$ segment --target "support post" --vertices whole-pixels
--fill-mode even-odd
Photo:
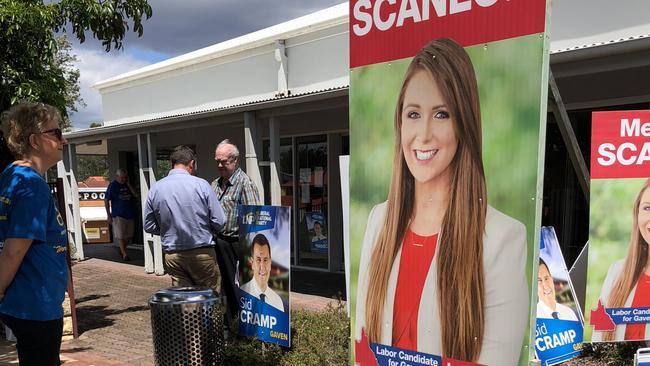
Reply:
[[[279,64],[278,75],[278,87],[277,96],[285,96],[289,94],[288,83],[288,58],[286,53],[286,49],[285,40],[276,40],[276,47],[274,56],[276,60]]]
[[[342,196],[341,185],[337,184],[337,180],[340,175],[340,168],[339,157],[342,153],[342,137],[340,133],[331,133],[327,135],[328,147],[327,171],[328,203],[328,232],[329,256],[328,260],[329,264],[329,271],[332,272],[344,270],[343,236],[343,219]]]
[[[264,188],[262,182],[260,170],[257,157],[257,151],[261,151],[261,143],[257,129],[255,112],[244,112],[245,136],[245,151],[246,173],[256,185],[257,187],[260,199],[263,200],[264,196]]]
[[[152,141],[152,137],[150,133],[137,135],[139,166],[141,204],[143,208],[143,213],[151,186],[156,182],[155,168],[155,147]],[[153,235],[143,231],[145,263],[145,272],[160,275],[164,275],[162,247],[159,235]]]
[[[564,142],[567,147],[567,152],[578,180],[586,201],[588,202],[590,198],[589,184],[590,176],[586,163],[579,146],[569,118],[561,97],[559,90],[551,70],[549,70],[549,79],[550,97],[549,104],[559,128]]]
[[[269,185],[271,192],[271,205],[277,206],[281,206],[281,192],[280,171],[280,147],[279,124],[280,122],[278,117],[271,117],[269,121],[270,151],[270,180]]]
[[[71,251],[70,258],[77,260],[84,260],[82,228],[80,214],[78,187],[75,174],[77,164],[76,157],[76,144],[71,143],[65,146],[63,152],[63,159],[57,163],[57,171],[58,177],[62,178],[65,201],[65,207],[58,208],[64,210],[67,218],[69,246]]]

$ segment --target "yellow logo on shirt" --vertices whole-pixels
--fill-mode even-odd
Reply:
[[[0,215],[0,221],[5,221],[7,220],[7,216],[5,215]]]
[[[57,254],[66,252],[67,251],[67,247],[65,246],[54,246],[54,248]]]
[[[2,196],[0,196],[0,203],[3,203],[8,205],[12,202],[11,201],[9,198]]]
[[[58,223],[60,226],[64,226],[64,222],[62,216],[57,211],[57,218],[56,218]]]

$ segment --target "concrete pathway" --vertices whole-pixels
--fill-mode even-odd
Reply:
[[[138,263],[137,258],[132,262],[123,263],[119,260],[113,261],[94,258],[74,264],[73,272],[76,300],[79,338],[62,343],[61,358],[65,366],[123,366],[146,366],[153,365],[153,350],[148,302],[150,296],[157,290],[172,285],[169,276],[158,276],[144,273],[142,267],[131,263]],[[292,307],[304,309],[323,310],[328,303],[337,301],[318,296],[292,293]],[[18,365],[14,344],[7,341],[0,335],[0,365]],[[106,249],[111,253],[117,249]]]

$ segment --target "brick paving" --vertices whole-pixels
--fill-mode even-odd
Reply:
[[[148,299],[156,290],[172,285],[169,276],[158,276],[144,273],[142,266],[142,251],[129,249],[129,255],[133,258],[132,262],[122,263],[116,249],[110,246],[95,246],[90,252],[89,259],[75,264],[72,269],[75,291],[79,338],[62,343],[61,358],[65,366],[146,366],[153,365],[153,350]],[[323,297],[292,292],[292,308],[319,310],[336,301]],[[15,347],[0,334],[0,365],[18,365]],[[340,276],[335,274],[334,281],[320,281],[319,290],[334,293],[340,292],[337,288]],[[292,287],[302,281],[292,281]]]
[[[63,343],[62,354],[74,358],[76,353],[87,350],[107,359],[117,360],[129,365],[153,365],[153,348],[151,340],[150,314],[148,304],[149,297],[160,288],[170,286],[171,282],[168,276],[158,276],[145,274],[141,267],[125,264],[92,259],[77,264],[73,267],[77,312],[79,339]]]
[[[168,276],[158,276],[146,274],[139,266],[94,259],[76,263],[73,267],[79,338],[62,343],[61,358],[66,366],[95,365],[93,366],[124,365],[144,366],[153,365],[153,351],[148,300],[152,293],[163,287],[170,287],[171,281]],[[17,357],[13,345],[5,341],[0,343],[0,365],[17,365]]]

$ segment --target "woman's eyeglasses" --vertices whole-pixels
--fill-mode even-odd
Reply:
[[[62,135],[63,133],[61,129],[59,128],[56,128],[48,130],[45,131],[41,131],[40,134],[51,134],[56,137],[59,141],[61,141],[63,136]]]

